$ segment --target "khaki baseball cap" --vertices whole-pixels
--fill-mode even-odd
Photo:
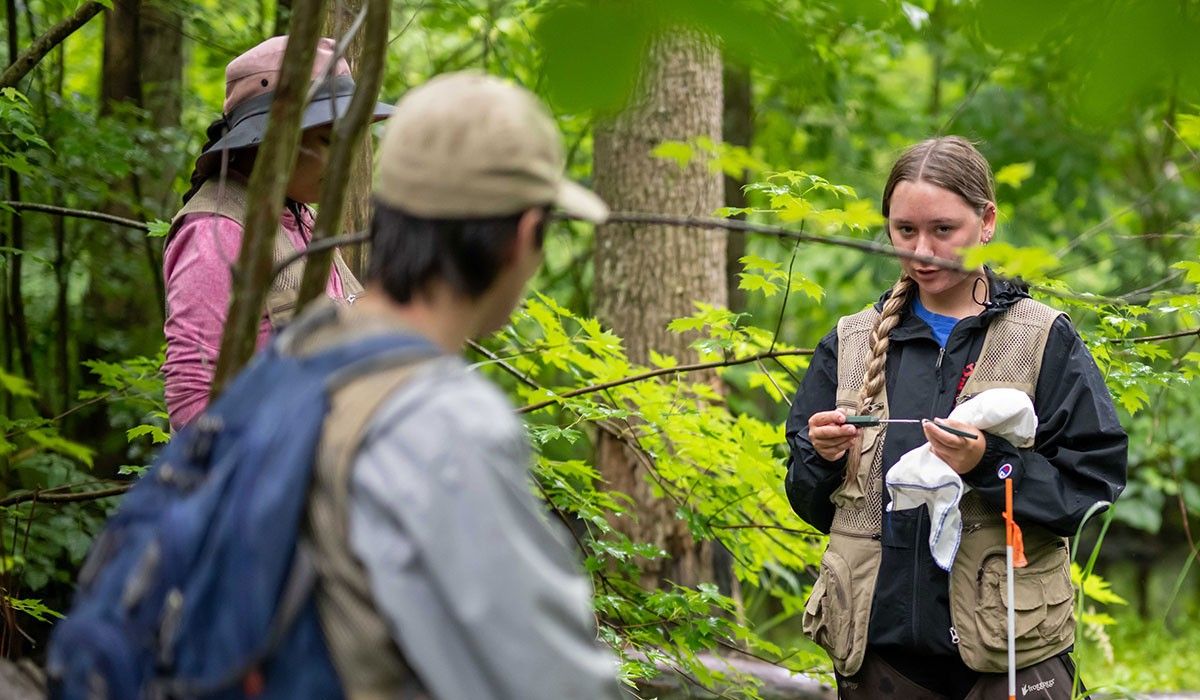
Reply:
[[[480,218],[511,215],[534,207],[551,205],[571,215],[600,224],[608,217],[608,207],[593,192],[564,178],[565,161],[561,136],[552,117],[538,99],[525,89],[477,72],[445,73],[408,92],[393,110],[381,144],[375,194],[378,202],[417,217],[436,219]]]

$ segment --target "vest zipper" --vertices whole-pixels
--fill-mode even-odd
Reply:
[[[831,528],[831,534],[838,534],[844,536],[862,539],[871,539],[877,541],[881,541],[882,537],[881,533],[865,533],[856,531],[852,531],[838,528]]]

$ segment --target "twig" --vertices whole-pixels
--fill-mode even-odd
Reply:
[[[273,280],[290,265],[313,254],[339,247],[366,243],[370,237],[369,232],[360,232],[353,234],[324,238],[318,241],[313,241],[304,249],[291,254],[273,268],[271,279]]]
[[[606,223],[643,224],[677,226],[705,229],[722,229],[741,232],[765,234],[788,240],[847,248],[884,256],[915,261],[958,272],[969,271],[956,261],[898,250],[889,245],[869,241],[837,236],[817,235],[773,225],[758,224],[741,220],[704,217],[679,216],[651,213],[615,212],[609,215]],[[553,217],[568,219],[573,218],[556,212]]]
[[[221,342],[219,355],[210,395],[216,397],[253,353],[272,266],[273,243],[278,230],[279,209],[285,198],[287,185],[297,161],[301,117],[305,107],[304,96],[310,83],[310,74],[326,0],[297,0],[292,13],[288,42],[284,52],[282,69],[268,117],[267,129],[250,178],[247,196],[248,202],[242,244],[234,271],[228,318]]]
[[[495,364],[528,386],[537,389],[543,388],[527,375],[510,364],[503,358],[489,350],[474,340],[468,340],[467,345],[473,350],[488,359],[491,363]]]
[[[683,217],[652,213],[633,213],[617,212],[610,215],[606,223],[622,223],[679,226],[697,228],[714,228],[737,232],[763,234],[794,241],[847,248],[878,255],[928,264],[939,268],[963,273],[970,272],[959,262],[942,258],[920,255],[896,249],[889,245],[851,238],[809,234],[779,226],[758,224],[740,220],[702,217]],[[1095,303],[1123,304],[1122,300],[1091,294],[1077,294],[1037,285],[1028,285],[1033,289],[1057,298]],[[572,217],[559,213],[553,213],[552,218],[571,219]]]
[[[427,7],[428,3],[424,3],[416,8],[406,23],[396,35],[390,39],[389,39],[387,43],[389,47],[404,35],[413,23],[419,14]]]
[[[564,399],[605,390],[627,384],[633,383],[668,374],[693,372],[757,362],[767,359],[789,356],[808,356],[813,354],[813,349],[797,349],[766,352],[747,357],[728,360],[691,364],[653,370],[599,384],[579,388],[558,395],[554,398],[519,408],[516,412],[520,414],[536,411],[555,404]]]
[[[801,242],[849,248],[899,259],[907,259],[961,272],[965,269],[957,262],[935,257],[923,256],[896,250],[884,244],[832,236],[813,235],[776,226],[750,223],[745,221],[694,217],[678,217],[655,214],[634,214],[616,213],[611,215],[609,221],[613,223],[649,223],[708,228],[719,228],[742,233],[758,233]],[[91,211],[64,208],[40,203],[0,201],[0,205],[7,205],[13,208],[101,221],[144,230],[150,230],[146,223]],[[287,266],[310,255],[337,247],[363,244],[369,240],[369,232],[361,232],[314,241],[305,250],[294,253],[273,269],[272,276],[277,275]],[[1126,303],[1125,297],[1109,298],[1098,295],[1068,293],[1031,284],[1034,289],[1059,298],[1099,303]],[[555,212],[551,217],[567,221],[578,220]]]
[[[1110,343],[1134,343],[1155,342],[1172,339],[1191,336],[1200,336],[1200,328],[1192,328],[1192,329],[1157,335],[1126,338],[1111,338],[1106,341]]]
[[[368,127],[382,82],[387,37],[390,19],[390,0],[366,0],[366,4],[347,35],[347,41],[363,18],[368,20],[361,60],[359,81],[346,113],[333,127],[333,141],[324,177],[325,186],[321,192],[317,218],[312,237],[314,242],[331,238],[339,226],[346,197],[346,185],[351,166]],[[326,248],[312,254],[305,266],[298,297],[298,307],[302,308],[320,295],[328,280],[331,254]]]
[[[112,488],[64,494],[39,491],[23,492],[0,500],[0,507],[5,507],[31,501],[36,501],[46,503],[63,503],[95,500],[123,494],[132,488],[132,484],[123,484]]]
[[[799,244],[794,245],[789,261],[787,273],[787,279],[780,311],[772,338],[772,342],[768,348],[768,352],[774,350],[777,341],[784,321],[787,305],[791,292],[792,277],[794,264],[799,250]],[[801,232],[803,232],[803,222],[801,225]]]
[[[149,232],[150,226],[145,222],[94,211],[73,209],[40,203],[13,201],[0,201],[0,207],[10,207],[17,210],[22,210],[52,214],[60,216],[94,220]]]
[[[91,0],[78,7],[74,14],[55,25],[39,37],[6,68],[0,76],[0,87],[14,87],[54,48],[104,9],[104,4]],[[17,17],[9,17],[9,22],[17,22]]]
[[[805,530],[776,525],[751,523],[749,524],[723,525],[709,525],[712,529],[731,530],[749,529],[768,530],[776,530],[795,535],[811,537],[822,537],[826,535],[815,530]]]

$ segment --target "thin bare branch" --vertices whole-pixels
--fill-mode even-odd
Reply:
[[[234,288],[230,300],[229,313],[212,386],[212,396],[216,396],[253,353],[272,266],[274,239],[277,233],[279,212],[285,200],[287,185],[297,161],[301,117],[305,107],[304,96],[309,86],[316,45],[326,4],[325,0],[295,0],[279,82],[270,109],[268,125],[249,183],[243,241],[234,273]]]
[[[366,133],[381,87],[390,17],[390,0],[367,0],[365,11],[367,20],[359,79],[347,113],[335,123],[329,163],[326,170],[313,237],[313,243],[332,238],[342,219],[342,211],[346,197],[346,183],[356,152]],[[332,250],[323,249],[311,255],[305,267],[297,305],[301,308],[320,295],[325,288],[329,273]]]
[[[1193,328],[1191,329],[1156,335],[1125,338],[1110,338],[1107,342],[1116,344],[1127,343],[1136,343],[1155,342],[1192,336],[1200,336],[1200,328]]]
[[[884,256],[920,262],[946,269],[964,272],[968,271],[957,261],[911,253],[895,249],[890,245],[864,240],[836,236],[812,234],[779,226],[759,224],[741,220],[706,217],[677,216],[654,213],[614,212],[607,218],[607,223],[619,223],[679,226],[706,229],[721,229],[740,232],[765,234],[788,240],[847,248]],[[556,218],[572,218],[559,214],[555,214]]]
[[[69,493],[49,493],[38,491],[21,492],[0,500],[0,507],[7,507],[26,502],[58,503],[79,502],[101,499],[125,494],[134,484],[123,484],[111,488]]]
[[[813,354],[813,349],[797,349],[766,352],[742,358],[661,368],[603,383],[579,388],[559,394],[555,398],[518,408],[517,413],[522,414],[536,411],[558,403],[562,400],[600,391],[665,375],[686,373],[757,362],[767,359],[790,356],[808,356]]]
[[[64,217],[93,220],[139,230],[150,231],[149,223],[94,211],[74,209],[40,203],[13,201],[0,201],[0,208],[7,207],[17,210],[29,211],[54,215]]]
[[[39,37],[6,68],[0,76],[0,87],[14,87],[53,49],[103,10],[105,5],[92,0],[83,4],[70,16],[61,21]],[[8,20],[15,22],[15,17]]]

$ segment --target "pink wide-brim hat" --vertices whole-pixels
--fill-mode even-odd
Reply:
[[[227,132],[199,156],[197,167],[202,168],[207,160],[216,158],[224,151],[257,146],[264,138],[270,109],[279,78],[288,36],[278,36],[264,41],[231,61],[226,68],[226,94],[223,109]],[[354,83],[347,62],[341,57],[330,67],[336,52],[336,42],[330,38],[320,38],[310,76],[317,87],[301,118],[301,131],[330,124],[347,111],[354,92]],[[390,115],[393,107],[379,102],[374,108],[372,120],[378,121]]]

